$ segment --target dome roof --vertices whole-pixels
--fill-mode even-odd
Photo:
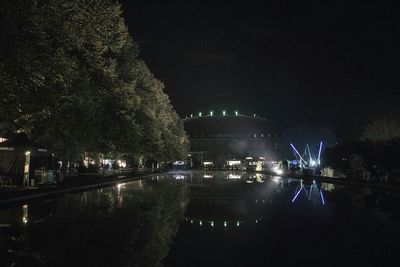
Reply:
[[[201,134],[239,134],[243,135],[266,134],[269,127],[267,119],[261,117],[241,115],[231,116],[206,116],[189,118],[183,119],[185,129],[188,135],[191,136]]]

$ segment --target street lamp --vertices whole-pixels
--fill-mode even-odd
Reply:
[[[226,116],[226,111],[224,111],[226,110],[222,111],[223,116]]]

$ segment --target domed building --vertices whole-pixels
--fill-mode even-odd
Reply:
[[[214,115],[211,111],[210,114],[205,116],[199,113],[199,116],[193,116],[183,119],[184,127],[190,142],[190,149],[189,156],[194,166],[206,165],[208,164],[221,167],[229,161],[234,164],[235,159],[239,165],[239,160],[243,163],[246,159],[260,158],[264,160],[268,160],[272,159],[275,152],[275,144],[268,119],[266,119],[255,115],[249,116],[237,113],[230,115],[224,112],[220,115]]]

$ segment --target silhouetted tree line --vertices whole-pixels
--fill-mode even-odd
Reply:
[[[400,169],[400,159],[399,155],[400,147],[400,128],[397,121],[391,121],[384,119],[385,120],[374,121],[367,125],[362,134],[360,141],[343,143],[330,148],[325,151],[325,163],[337,170],[347,173],[350,171],[353,166],[358,164],[360,169],[368,170],[375,169],[394,173],[398,176]],[[353,162],[356,157],[359,162],[357,164]]]
[[[108,0],[85,0],[77,1],[39,0],[35,1],[15,0],[6,0],[0,2],[0,131],[4,133],[15,132],[23,132],[33,139],[47,144],[62,160],[67,161],[83,152],[100,153],[133,153],[163,160],[167,160],[185,157],[188,141],[182,125],[165,92],[163,83],[155,78],[142,59],[138,57],[139,52],[138,45],[130,36],[124,21],[120,4],[116,1]]]

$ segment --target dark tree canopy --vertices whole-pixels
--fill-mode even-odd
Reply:
[[[363,141],[380,142],[384,142],[393,140],[397,138],[400,138],[400,123],[394,120],[391,120],[383,119],[381,120],[373,121],[366,126],[362,134],[361,139]]]
[[[33,139],[47,143],[55,152],[65,159],[83,152],[122,153],[136,153],[167,160],[183,157],[186,152],[187,140],[178,116],[171,105],[168,97],[163,90],[163,84],[155,78],[146,65],[138,56],[139,52],[137,44],[130,38],[123,18],[120,5],[114,1],[106,0],[63,1],[53,0],[45,0],[41,1],[5,0],[0,5],[0,88],[2,96],[0,106],[0,130],[4,132],[25,132]]]

